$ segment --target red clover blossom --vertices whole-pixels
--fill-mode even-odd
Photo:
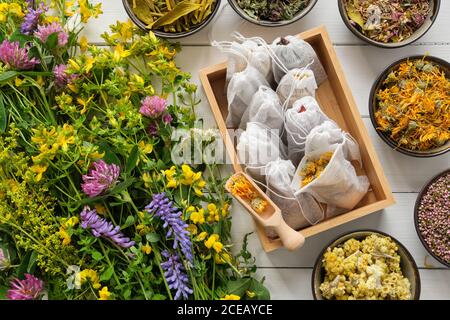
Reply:
[[[115,185],[118,179],[120,172],[120,167],[114,164],[107,164],[105,161],[101,160],[94,163],[93,166],[94,168],[90,170],[88,174],[82,176],[83,181],[82,186],[84,193],[90,197],[95,197],[99,195],[108,190]]]
[[[36,300],[40,298],[43,294],[43,288],[44,284],[43,281],[34,276],[30,274],[25,274],[25,279],[22,280],[16,279],[11,282],[11,287],[8,291],[7,296],[9,300]]]

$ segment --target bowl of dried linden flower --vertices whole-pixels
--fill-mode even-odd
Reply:
[[[315,300],[418,300],[420,296],[420,278],[417,266],[412,256],[402,244],[392,237],[379,231],[365,230],[348,233],[331,242],[320,254],[313,269],[312,282],[313,296]]]
[[[438,156],[450,151],[450,63],[440,58],[429,56],[412,56],[399,60],[386,68],[374,83],[369,98],[369,112],[372,123],[381,139],[393,149],[407,155],[422,158]]]

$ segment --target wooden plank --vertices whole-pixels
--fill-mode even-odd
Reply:
[[[320,0],[309,14],[299,21],[288,26],[273,28],[261,27],[247,22],[237,15],[229,5],[226,0],[222,0],[223,9],[220,9],[215,19],[206,28],[195,34],[189,37],[181,39],[182,44],[207,45],[214,39],[219,40],[227,40],[232,31],[239,31],[246,35],[255,35],[262,36],[267,40],[272,40],[280,35],[295,34],[315,27],[321,24],[325,24],[329,30],[331,38],[335,44],[362,44],[364,43],[351,33],[344,24],[339,13],[336,0]],[[91,21],[85,33],[91,42],[104,42],[99,35],[108,29],[108,26],[118,20],[125,21],[128,17],[122,5],[122,0],[105,1],[99,0],[94,0],[93,3],[103,2],[103,8],[104,14],[97,20]],[[441,8],[437,21],[429,31],[419,42],[429,44],[435,43],[450,42],[450,38],[441,36],[448,31],[450,16],[450,1],[442,1]]]
[[[257,275],[261,277],[265,275],[266,279],[265,285],[271,293],[271,298],[275,300],[295,299],[298,300],[308,300],[313,299],[311,285],[312,269],[259,269]],[[435,300],[439,299],[446,300],[450,300],[450,270],[428,270],[420,269],[421,285],[421,300]]]
[[[414,193],[398,193],[393,195],[396,197],[397,204],[379,213],[376,213],[345,224],[307,239],[303,247],[296,252],[292,252],[282,249],[266,254],[263,250],[256,234],[249,236],[249,247],[251,252],[256,257],[257,265],[263,267],[312,267],[322,249],[339,235],[356,230],[369,229],[379,230],[391,235],[397,239],[410,251],[419,267],[425,267],[425,263],[441,269],[443,266],[431,257],[422,245],[416,233],[413,218],[413,210],[417,195]],[[232,236],[235,244],[234,250],[239,251],[242,244],[243,236],[248,233],[253,232],[254,228],[252,219],[249,215],[238,203],[234,202],[232,210],[233,220]]]

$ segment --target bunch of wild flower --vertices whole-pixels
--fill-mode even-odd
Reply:
[[[238,298],[267,298],[267,290],[253,277],[254,265],[246,248],[236,257],[231,252],[231,218],[228,213],[230,201],[226,196],[216,165],[177,165],[171,161],[172,149],[179,147],[170,137],[176,128],[191,129],[196,125],[195,108],[198,103],[195,85],[189,83],[190,75],[178,69],[174,60],[178,47],[136,29],[130,21],[113,25],[110,32],[102,35],[109,47],[90,45],[73,29],[61,23],[79,13],[83,22],[102,13],[100,7],[87,0],[70,1],[54,0],[51,5],[59,17],[49,16],[48,8],[39,2],[34,8],[26,1],[18,1],[22,14],[11,6],[7,15],[15,15],[0,30],[6,35],[0,51],[0,115],[8,105],[8,121],[0,126],[0,227],[12,235],[7,241],[9,257],[5,283],[10,283],[10,297],[41,298],[44,293],[51,299],[216,299],[237,296],[230,288],[243,287],[247,293]],[[13,29],[35,39],[26,45],[11,40]],[[26,264],[34,273],[27,276],[21,273],[19,266]],[[202,143],[206,145],[211,141],[206,139]]]

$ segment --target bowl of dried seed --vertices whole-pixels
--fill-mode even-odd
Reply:
[[[422,158],[438,156],[450,151],[450,63],[440,58],[429,56],[411,56],[400,60],[392,64],[383,71],[373,85],[369,98],[369,112],[372,123],[381,139],[393,149],[407,155]]]
[[[165,1],[143,0],[123,0],[123,4],[126,11],[131,20],[141,29],[147,31],[151,31],[156,35],[163,38],[182,38],[193,34],[199,31],[205,27],[211,22],[218,11],[220,6],[221,0],[171,0]]]
[[[308,14],[316,4],[318,0],[268,0],[264,1],[254,0],[228,0],[229,3],[233,10],[244,19],[252,23],[263,26],[270,27],[284,26],[290,24],[299,20]]]
[[[414,218],[416,230],[420,240],[429,253],[437,260],[445,266],[450,267],[450,168],[433,177],[423,188],[417,198],[414,210]]]
[[[343,21],[350,31],[359,38],[373,45],[384,48],[399,48],[411,44],[424,36],[434,23],[439,11],[441,0],[426,0],[404,1],[380,0],[366,0],[362,1],[346,0],[338,0],[339,11]]]

